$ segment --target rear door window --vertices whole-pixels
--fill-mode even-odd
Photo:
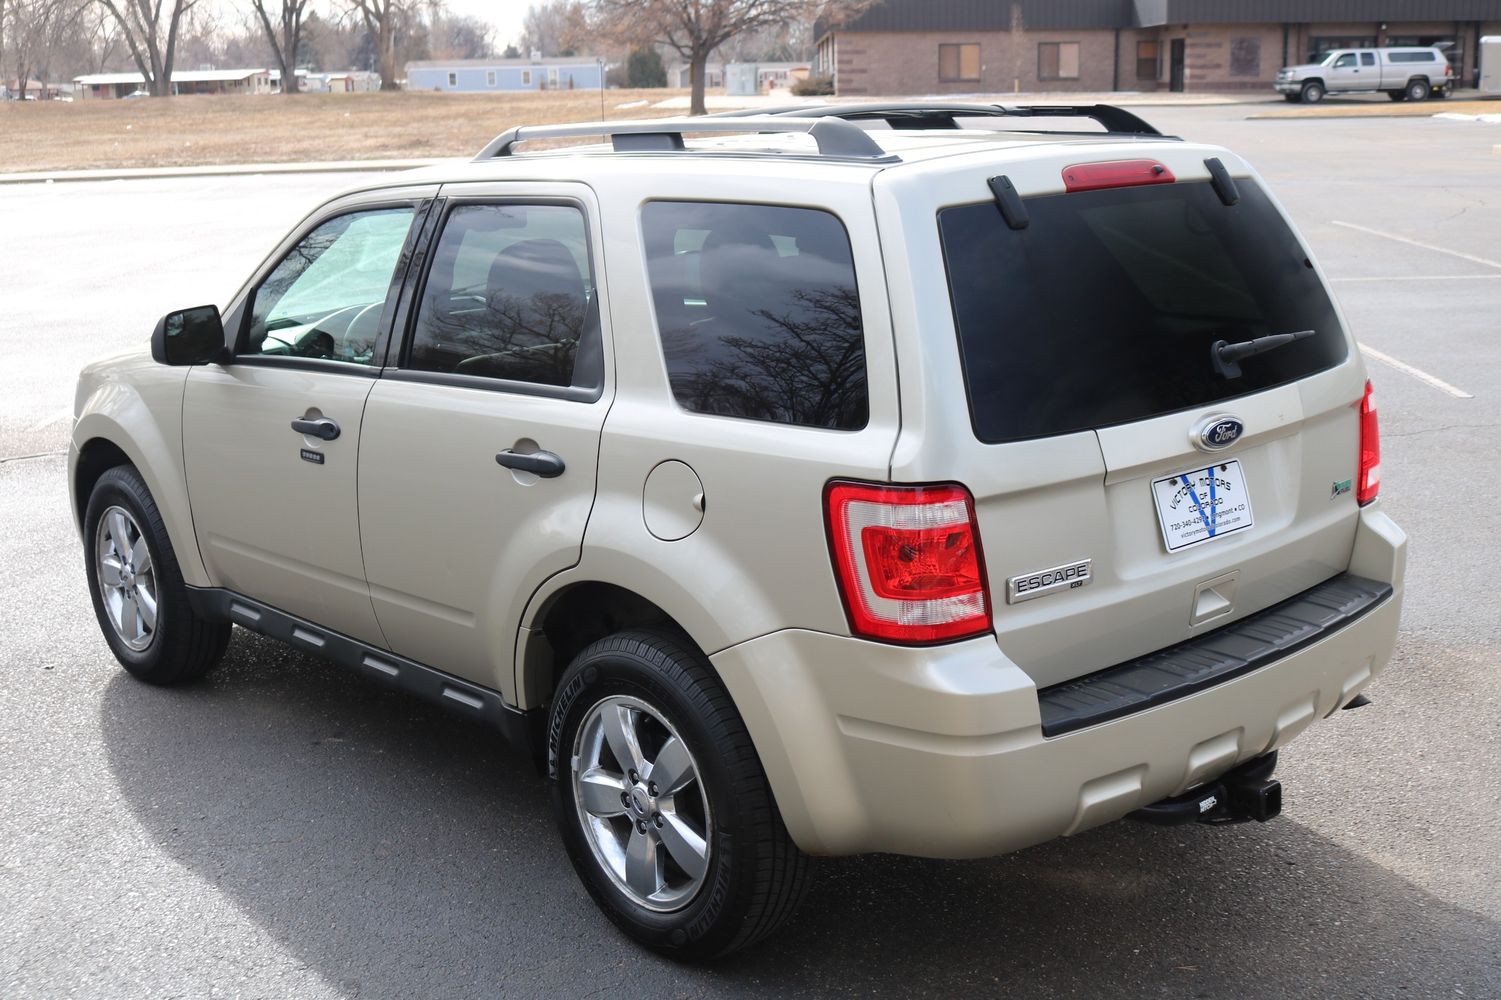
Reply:
[[[1346,342],[1328,294],[1296,238],[1258,183],[1237,178],[1240,202],[1227,208],[1204,181],[1070,193],[1026,199],[1031,224],[1023,230],[1009,229],[993,201],[942,209],[938,217],[973,426],[979,440],[995,443],[1049,436],[1135,421],[1255,393],[1332,367],[1346,358]],[[1314,335],[1241,361],[1242,374],[1232,379],[1216,372],[1211,353],[1214,344],[1307,330]]]
[[[656,318],[671,387],[678,404],[694,412],[848,431],[866,426],[868,410],[863,332],[850,245],[844,226],[833,214],[819,210],[763,205],[652,201],[643,208],[642,224]]]
[[[435,250],[421,298],[405,368],[414,370],[558,387],[599,387],[603,373],[602,347],[584,215],[575,205],[513,203],[509,204],[460,204],[450,211]]]

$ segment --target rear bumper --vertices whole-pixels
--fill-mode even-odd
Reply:
[[[820,855],[882,851],[933,857],[976,857],[1001,853],[1091,828],[1215,778],[1238,763],[1283,747],[1316,719],[1330,715],[1360,692],[1388,661],[1396,639],[1406,536],[1383,513],[1363,510],[1349,572],[1391,585],[1393,594],[1348,625],[1265,666],[1164,704],[1051,738],[1043,735],[1037,688],[989,637],[930,649],[907,649],[814,632],[780,631],[722,651],[712,658],[749,727],[790,832],[803,849]]]

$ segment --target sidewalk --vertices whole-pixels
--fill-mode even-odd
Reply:
[[[239,176],[246,175],[398,171],[427,166],[443,162],[441,158],[384,159],[291,163],[225,164],[193,166],[117,168],[0,173],[0,185],[8,184],[190,177]]]
[[[854,97],[821,96],[811,97],[793,97],[789,91],[779,91],[768,95],[746,96],[706,95],[705,105],[708,112],[807,105],[892,103],[896,102],[979,103],[1016,105],[1107,104],[1126,106],[1206,106],[1269,103],[1282,103],[1282,97],[1269,89],[1265,92],[1257,91],[1230,93],[1133,92],[1123,91],[1092,93],[1057,92],[981,93],[918,95],[874,95]],[[691,100],[685,96],[678,96],[650,104],[654,109],[688,111]],[[644,106],[646,102],[633,102],[632,106]]]

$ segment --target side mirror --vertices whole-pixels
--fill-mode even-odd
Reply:
[[[218,309],[213,304],[168,313],[157,323],[152,336],[152,357],[157,363],[174,366],[191,365],[227,360],[228,356],[224,341],[224,329]]]

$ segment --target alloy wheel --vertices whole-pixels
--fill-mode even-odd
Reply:
[[[133,651],[142,652],[150,646],[156,634],[158,615],[158,593],[157,580],[149,548],[138,524],[130,512],[120,506],[111,506],[104,511],[97,524],[95,542],[96,574],[100,595],[110,623],[120,640]]]
[[[658,711],[638,698],[616,695],[600,699],[585,714],[574,741],[571,781],[580,824],[597,862],[633,903],[657,912],[670,912],[688,905],[704,885],[709,866],[714,821],[696,761],[681,737]]]

